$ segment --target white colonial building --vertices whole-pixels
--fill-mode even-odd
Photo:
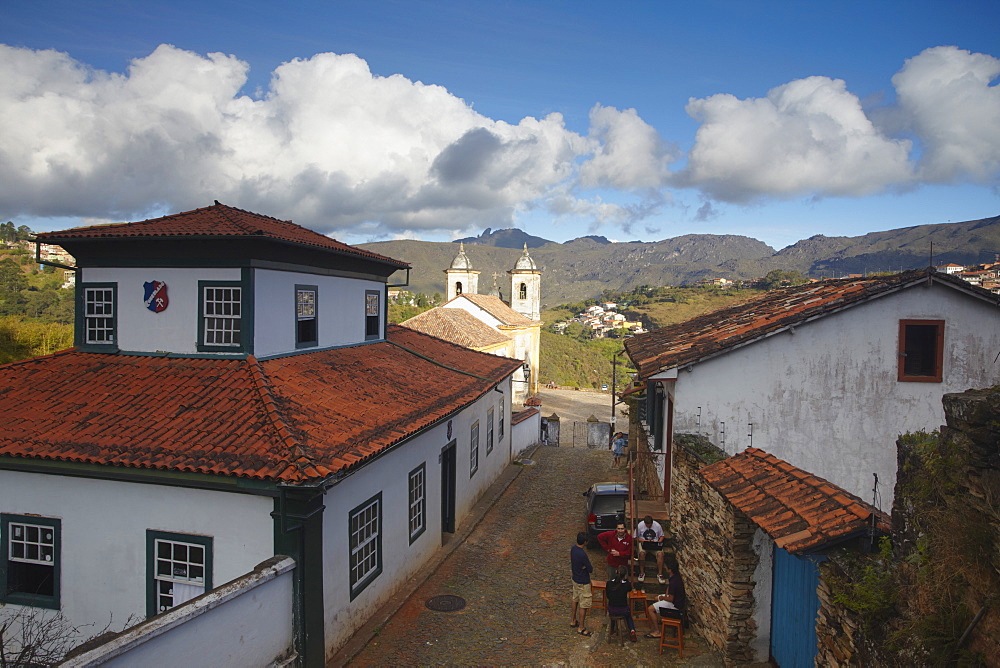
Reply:
[[[387,277],[407,264],[346,245],[297,225],[216,203],[210,207],[136,223],[81,228],[38,235],[41,242],[62,246],[77,259],[77,341],[74,349],[0,367],[0,615],[24,607],[61,612],[72,626],[157,616],[246,573],[274,554],[294,558],[295,650],[301,665],[321,666],[383,604],[401,592],[511,460],[511,379],[522,368],[519,361],[472,351],[408,329],[386,326]]]

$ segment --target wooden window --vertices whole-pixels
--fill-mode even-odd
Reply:
[[[82,344],[86,346],[114,346],[116,339],[116,286],[112,284],[92,284],[84,286],[83,293],[83,330]]]
[[[479,461],[479,433],[480,429],[479,422],[477,421],[473,423],[471,428],[470,441],[470,478],[478,471]]]
[[[505,427],[505,398],[501,396],[499,403],[499,415],[498,438],[501,442],[504,437]]]
[[[366,291],[365,296],[365,338],[368,340],[380,338],[380,301],[378,292],[370,291]]]
[[[60,538],[61,522],[57,519],[28,516],[1,514],[0,519],[0,540],[3,546],[3,553],[0,562],[0,603],[5,603],[52,609],[60,609]]]
[[[488,455],[492,452],[494,445],[494,408],[489,408],[487,414],[486,439],[486,454]]]
[[[242,289],[238,283],[221,283],[199,282],[200,292],[200,313],[199,350],[216,351],[239,349],[242,347]]]
[[[204,593],[212,588],[212,537],[147,530],[147,617],[164,612]]]
[[[315,286],[295,285],[296,303],[296,348],[312,347],[318,345],[317,300],[318,288]]]
[[[426,525],[426,464],[422,464],[409,473],[409,539],[411,543],[424,532]]]
[[[898,362],[898,380],[904,382],[941,382],[943,376],[944,320],[899,320]]]
[[[381,492],[350,511],[349,518],[349,550],[350,591],[352,600],[377,578],[382,570],[381,539]]]

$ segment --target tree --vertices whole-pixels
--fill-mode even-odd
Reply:
[[[773,270],[766,274],[761,283],[761,287],[768,290],[785,286],[800,285],[809,281],[799,273],[801,272],[793,271]]]
[[[27,288],[28,284],[27,278],[18,264],[12,258],[8,257],[0,261],[0,299],[18,293]]]

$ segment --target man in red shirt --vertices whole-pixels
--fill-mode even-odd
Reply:
[[[613,579],[616,569],[620,566],[628,566],[632,551],[632,540],[626,530],[623,522],[619,522],[615,530],[600,533],[597,537],[599,544],[607,553],[607,558],[608,580]]]

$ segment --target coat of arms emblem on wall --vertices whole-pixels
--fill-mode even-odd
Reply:
[[[151,281],[147,281],[143,283],[144,291],[144,302],[146,307],[155,313],[159,313],[165,310],[169,304],[169,300],[167,292],[167,286],[164,282],[155,280]]]

